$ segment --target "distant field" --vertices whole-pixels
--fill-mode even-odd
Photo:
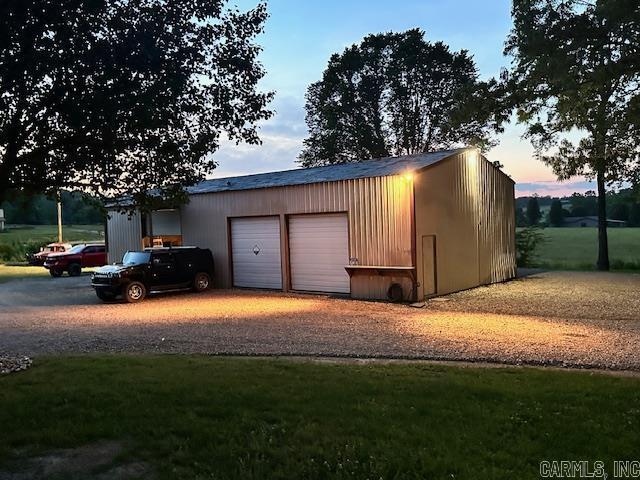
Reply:
[[[23,243],[30,242],[40,242],[45,243],[57,241],[57,225],[8,225],[6,231],[0,233],[0,244],[11,244],[15,242],[19,242]],[[104,229],[103,225],[71,225],[67,226],[63,226],[63,237],[65,241],[75,242],[80,241],[87,241],[104,240]]]
[[[544,244],[538,250],[538,261],[542,267],[558,269],[590,269],[596,266],[598,245],[596,228],[549,228],[543,230],[546,240]],[[611,266],[615,269],[640,269],[640,228],[608,228],[609,252]]]

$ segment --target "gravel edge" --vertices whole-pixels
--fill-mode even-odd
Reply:
[[[26,370],[31,366],[33,362],[31,358],[26,356],[12,356],[4,355],[0,354],[0,375],[6,375],[17,372]]]

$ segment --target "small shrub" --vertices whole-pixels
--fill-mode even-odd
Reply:
[[[530,267],[535,266],[535,261],[537,257],[537,248],[545,241],[543,233],[541,228],[534,226],[530,226],[516,232],[516,255],[517,265],[520,267]]]
[[[32,254],[38,252],[43,244],[51,242],[32,241],[24,242],[15,241],[9,244],[0,244],[0,261],[7,262],[24,262],[29,254]]]
[[[12,246],[13,245],[5,244],[0,244],[0,261],[9,261],[13,258],[14,254],[14,250]]]

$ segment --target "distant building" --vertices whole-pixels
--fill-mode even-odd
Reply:
[[[583,216],[581,217],[565,217],[563,225],[566,227],[598,227],[598,216]],[[607,227],[626,227],[628,222],[619,220],[607,219]]]
[[[5,227],[5,220],[4,213],[2,209],[0,209],[0,231],[4,231]]]

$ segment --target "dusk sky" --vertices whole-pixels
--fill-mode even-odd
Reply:
[[[258,39],[264,50],[260,58],[267,72],[261,84],[262,88],[277,92],[271,107],[277,113],[263,124],[259,132],[264,144],[257,146],[226,144],[214,156],[220,165],[213,176],[221,177],[296,168],[296,159],[307,132],[304,117],[304,95],[308,85],[320,79],[330,55],[360,41],[366,34],[388,31],[402,31],[417,27],[425,30],[427,41],[444,41],[454,50],[467,49],[473,56],[482,78],[497,77],[502,67],[509,66],[509,59],[503,56],[504,43],[511,26],[510,0],[492,0],[484,3],[474,0],[405,0],[401,2],[352,0],[297,1],[293,0],[270,0],[267,5],[270,16],[266,24],[265,31]],[[499,145],[488,152],[488,159],[504,163],[504,170],[516,181],[517,196],[536,192],[542,195],[560,195],[594,188],[579,177],[563,184],[557,183],[550,169],[536,159],[529,141],[521,138],[524,126],[511,123],[499,138]],[[257,0],[242,0],[235,3],[242,11],[254,7]]]

